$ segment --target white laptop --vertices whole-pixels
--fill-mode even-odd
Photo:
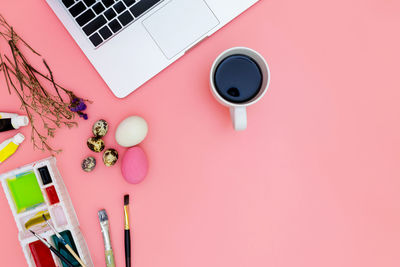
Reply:
[[[259,0],[46,0],[55,13],[67,29],[114,94],[119,98],[125,97],[183,55],[192,47],[215,32]]]

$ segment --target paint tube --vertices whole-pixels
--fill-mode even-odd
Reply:
[[[29,124],[29,120],[27,116],[19,116],[18,114],[10,113],[0,113],[0,132],[18,129],[23,126],[25,126]]]
[[[12,113],[6,113],[0,112],[0,119],[5,118],[11,118],[19,116],[18,114]]]
[[[19,146],[25,139],[24,134],[23,136],[20,132],[13,137],[7,140],[0,144],[0,164],[10,157],[11,155],[15,153]]]

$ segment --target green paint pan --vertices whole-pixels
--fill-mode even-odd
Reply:
[[[29,209],[31,209],[43,203],[44,203],[44,198],[34,172],[27,172],[18,175],[14,178],[7,179],[7,183],[13,199],[16,207],[17,213],[19,213]]]

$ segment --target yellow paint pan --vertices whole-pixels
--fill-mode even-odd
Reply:
[[[43,217],[41,216],[44,215],[48,221],[50,219],[50,215],[48,211],[40,211],[31,218],[25,223],[25,228],[28,229],[36,225],[45,223],[45,221]]]

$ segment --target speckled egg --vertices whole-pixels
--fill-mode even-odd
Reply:
[[[103,160],[104,164],[108,167],[112,166],[117,162],[118,158],[118,152],[114,149],[107,149],[106,151],[105,149],[103,156]]]
[[[108,124],[105,120],[101,119],[100,119],[93,124],[92,131],[95,137],[102,137],[106,135],[108,131]]]
[[[93,157],[88,157],[86,158],[82,161],[82,162],[81,166],[83,171],[88,172],[89,172],[93,171],[96,165],[96,159]]]
[[[96,137],[92,137],[88,139],[87,144],[88,148],[94,152],[100,152],[104,150],[105,146],[104,141],[101,139]]]

